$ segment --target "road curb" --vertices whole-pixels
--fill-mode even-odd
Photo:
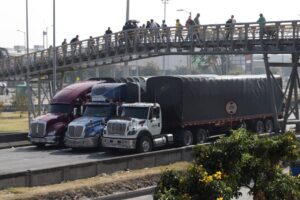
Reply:
[[[146,195],[153,194],[157,186],[149,186],[151,187],[142,188],[137,190],[125,192],[114,194],[97,198],[92,199],[94,200],[115,200],[133,198]]]

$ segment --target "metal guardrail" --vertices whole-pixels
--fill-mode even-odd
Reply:
[[[238,23],[229,28],[224,24],[214,24],[179,28],[173,27],[149,29],[139,28],[118,32],[110,35],[106,35],[87,40],[83,40],[76,43],[56,47],[57,67],[58,71],[72,70],[75,66],[73,64],[92,61],[100,61],[92,66],[97,66],[139,59],[161,55],[214,54],[248,54],[271,53],[288,53],[299,52],[300,38],[300,21],[276,21],[274,22],[267,22],[263,27],[256,23]],[[44,50],[30,53],[28,60],[26,55],[0,60],[0,80],[6,80],[20,78],[26,74],[26,66],[29,66],[30,76],[38,76],[52,73],[53,59],[53,50],[51,48]]]

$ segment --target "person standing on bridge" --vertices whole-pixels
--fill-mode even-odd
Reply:
[[[257,21],[258,25],[259,23],[260,29],[260,39],[262,40],[265,33],[265,26],[266,20],[262,13],[259,15],[259,19]]]
[[[184,40],[182,34],[182,28],[183,28],[181,24],[179,19],[176,20],[175,31],[175,43],[177,40],[177,38],[179,38],[179,42],[183,41]]]
[[[108,27],[108,28],[105,32],[105,37],[104,35],[105,39],[105,43],[107,49],[108,48],[111,46],[111,36],[113,32],[112,31],[110,27]]]
[[[199,17],[200,19],[200,13],[197,13],[196,17],[194,18],[194,22],[196,27],[194,29],[196,39],[199,40],[200,38],[200,22]]]
[[[88,46],[89,54],[92,55],[95,53],[95,41],[93,37],[91,36],[90,35],[88,42]]]
[[[77,36],[70,41],[72,51],[72,55],[75,55],[76,51],[77,45],[79,42],[79,35],[75,35]]]
[[[162,34],[161,35],[163,44],[164,43],[168,41],[167,37],[168,38],[169,37],[167,25],[166,26],[165,20],[162,20],[161,29],[162,27]]]
[[[64,39],[64,40],[61,45],[62,45],[63,58],[64,56],[65,58],[67,51],[67,39]]]
[[[229,37],[230,35],[232,39],[234,32],[234,27],[236,23],[236,20],[234,19],[234,15],[231,15],[231,19],[230,17],[226,22],[225,27],[226,35],[226,39],[230,38]]]
[[[185,26],[186,26],[188,33],[186,37],[186,41],[191,41],[193,40],[193,36],[195,23],[192,19],[191,16],[189,16],[187,21],[186,22]]]

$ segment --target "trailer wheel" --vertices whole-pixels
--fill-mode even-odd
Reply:
[[[271,119],[267,119],[265,122],[265,128],[267,133],[272,133],[274,129],[274,125],[272,120]]]
[[[187,130],[181,130],[179,131],[178,131],[176,135],[177,141],[177,143],[181,146],[188,146],[193,144],[193,135],[191,131]]]
[[[255,124],[255,132],[260,134],[264,133],[264,125],[263,121],[259,120],[257,120]]]
[[[137,150],[139,153],[143,153],[152,151],[153,146],[152,141],[150,137],[146,135],[142,136],[138,139],[137,144]]]
[[[207,131],[205,129],[201,128],[200,128],[195,132],[194,133],[194,143],[197,144],[201,144],[205,142],[206,142],[207,138]]]

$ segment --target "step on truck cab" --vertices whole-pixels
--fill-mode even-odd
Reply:
[[[123,102],[134,102],[139,101],[140,94],[142,90],[138,84],[129,82],[127,83],[103,83],[95,85],[92,89],[92,102],[87,103],[85,106],[85,110],[83,116],[74,120],[74,121],[69,124],[67,133],[65,139],[65,146],[73,148],[97,148],[100,150],[102,147],[101,141],[103,130],[105,126],[107,121],[117,115],[118,106]]]
[[[274,87],[275,104],[271,106],[271,97],[269,92],[267,79],[265,75],[237,76],[195,75],[188,76],[166,76],[152,77],[147,80],[147,85],[146,90],[148,103],[123,104],[121,107],[122,112],[119,119],[113,119],[108,121],[103,136],[102,143],[103,147],[122,149],[135,149],[141,152],[151,151],[153,147],[165,145],[173,142],[180,146],[186,146],[195,143],[201,143],[205,142],[207,138],[223,133],[222,130],[228,130],[242,126],[258,133],[271,132],[274,130],[272,106],[275,106],[278,112],[275,117],[281,116],[283,94],[279,87]],[[276,76],[277,81],[281,84],[281,78]]]
[[[97,81],[91,80],[77,83],[70,85],[64,88],[56,94],[53,98],[50,103],[50,110],[47,114],[39,116],[33,120],[30,125],[30,130],[28,136],[30,142],[35,145],[39,147],[43,147],[47,144],[59,145],[63,145],[64,138],[67,127],[70,122],[77,118],[81,116],[84,103],[90,101],[90,94],[92,86],[102,81]]]

